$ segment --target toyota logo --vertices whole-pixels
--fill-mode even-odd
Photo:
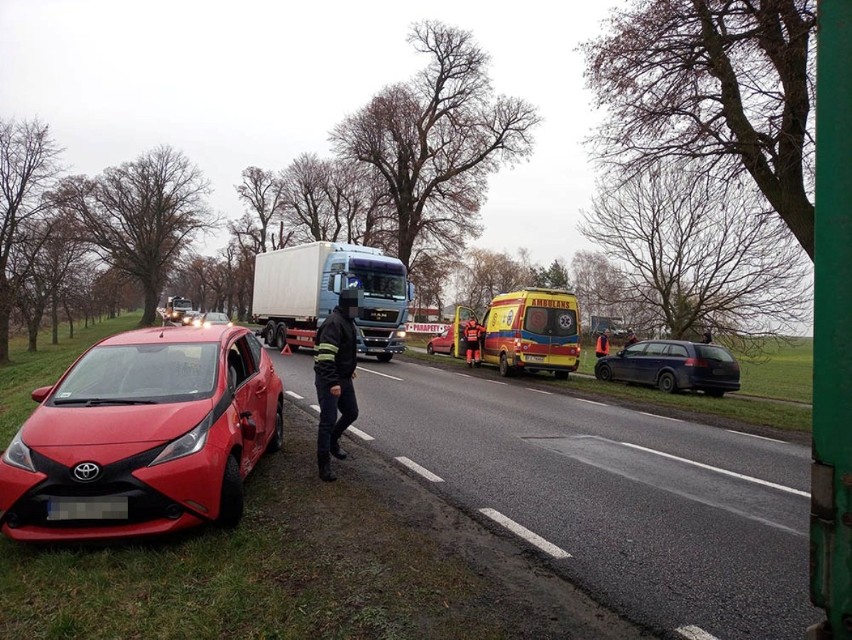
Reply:
[[[77,465],[73,468],[73,475],[75,479],[81,482],[91,482],[99,477],[101,470],[99,466],[92,462],[84,462]]]

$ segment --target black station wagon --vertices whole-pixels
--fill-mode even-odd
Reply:
[[[633,344],[614,355],[603,357],[596,362],[595,375],[599,380],[628,382],[655,386],[666,393],[675,393],[681,390],[700,390],[711,396],[720,397],[726,392],[740,390],[740,371],[739,364],[729,350],[721,345],[675,340],[648,340]]]

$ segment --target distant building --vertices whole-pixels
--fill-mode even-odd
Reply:
[[[439,321],[440,317],[440,312],[438,308],[424,307],[408,307],[408,321],[411,322],[427,322],[426,323]]]

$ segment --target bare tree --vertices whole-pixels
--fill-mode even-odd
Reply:
[[[527,284],[522,278],[529,275],[520,267],[520,263],[505,252],[501,253],[485,249],[472,249],[457,270],[455,276],[455,283],[458,303],[482,312],[496,295],[517,289]]]
[[[217,223],[207,207],[208,184],[199,170],[181,153],[166,145],[142,155],[132,162],[108,168],[94,180],[79,176],[65,180],[60,196],[65,204],[76,213],[102,258],[111,266],[135,279],[144,290],[144,309],[140,324],[147,325],[154,323],[161,290],[170,271],[198,233],[212,228]]]
[[[49,205],[43,196],[56,176],[58,169],[57,162],[60,151],[50,136],[49,127],[36,120],[19,122],[0,120],[0,213],[2,220],[0,227],[0,363],[9,362],[9,336],[10,318],[18,292],[29,274],[25,268],[13,274],[9,271],[9,261],[22,224],[39,216]]]
[[[294,232],[296,243],[320,241],[337,241],[343,228],[343,221],[331,209],[327,194],[331,168],[328,161],[320,160],[317,154],[305,154],[299,155],[281,174],[280,179],[283,185],[284,215],[285,224]]]
[[[775,335],[806,317],[809,298],[803,284],[808,281],[808,264],[776,215],[757,209],[760,202],[749,185],[724,184],[683,166],[672,169],[661,169],[631,178],[617,187],[601,184],[591,212],[586,212],[580,230],[610,257],[623,265],[623,278],[611,288],[624,299],[653,311],[658,323],[675,338],[693,338],[708,326],[721,335]]]
[[[747,172],[775,211],[782,218],[812,260],[814,253],[814,208],[811,200],[813,139],[810,109],[813,99],[813,44],[816,26],[813,0],[633,0],[629,9],[614,12],[602,36],[585,44],[588,86],[597,94],[598,104],[606,108],[608,116],[593,137],[600,159],[640,172],[663,158],[705,158],[718,177]]]
[[[471,33],[434,22],[415,24],[408,39],[417,50],[431,57],[429,65],[412,82],[386,87],[365,107],[336,126],[330,137],[341,157],[372,164],[385,179],[397,217],[397,255],[407,267],[412,267],[412,254],[419,238],[427,236],[430,244],[464,246],[466,240],[476,238],[479,232],[478,213],[487,189],[487,177],[505,163],[512,163],[529,154],[532,147],[531,131],[539,121],[535,108],[519,98],[494,96],[487,72],[489,56],[474,43]]]
[[[269,236],[269,227],[274,218],[281,215],[283,203],[282,194],[283,185],[274,172],[251,166],[242,171],[242,183],[235,187],[240,199],[247,204],[250,209],[248,213],[256,216],[258,235],[258,243],[260,252],[267,252],[267,239],[272,240],[272,249],[274,250],[278,248],[275,236]]]

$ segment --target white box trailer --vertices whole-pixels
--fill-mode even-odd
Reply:
[[[332,242],[316,242],[311,244],[301,245],[256,255],[252,313],[260,317],[288,317],[304,319],[319,317],[319,296],[324,267],[328,256],[335,248]]]

